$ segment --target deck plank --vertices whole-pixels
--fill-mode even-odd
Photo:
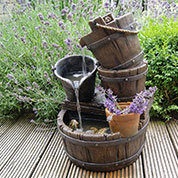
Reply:
[[[6,133],[15,123],[16,121],[17,123],[17,119],[9,120],[8,118],[8,120],[3,122],[3,123],[0,124],[0,137],[2,137],[2,135]]]
[[[133,164],[129,166],[116,171],[111,172],[107,172],[106,175],[107,178],[113,178],[111,177],[118,178],[144,178],[143,175],[143,169],[142,164],[139,163],[143,161],[141,161],[141,156],[139,156],[139,157]]]
[[[12,157],[14,153],[23,143],[30,133],[34,127],[32,124],[29,124],[29,119],[33,118],[33,115],[27,114],[29,115],[24,115],[21,117],[19,119],[13,126],[8,122],[5,123],[3,127],[3,131],[1,136],[0,139],[0,149],[1,147],[0,153],[1,157],[0,162],[0,171],[4,167],[8,160]]]
[[[61,138],[60,134],[56,131],[52,139],[40,161],[34,172],[32,176],[32,178],[44,177],[49,178],[62,178],[67,176],[70,165],[71,164],[69,160],[65,154],[63,148],[62,138]]]
[[[169,134],[171,138],[171,140],[174,146],[177,156],[178,158],[178,120],[175,120],[171,121],[166,123],[166,124]]]
[[[33,116],[28,114],[16,121],[13,125],[9,124],[3,126],[2,136],[0,137],[2,146],[0,163],[0,177],[3,178],[25,178],[72,178],[169,178],[167,177],[178,178],[178,162],[174,144],[177,146],[177,125],[174,123],[168,123],[167,126],[162,121],[156,122],[154,121],[150,122],[147,132],[146,144],[141,155],[137,161],[128,167],[116,171],[108,172],[102,172],[88,171],[73,164],[68,158],[64,152],[62,139],[57,130],[50,129],[44,126],[37,126],[33,125],[29,121]],[[41,127],[42,130],[38,129]]]
[[[13,152],[6,163],[1,170],[0,175],[1,178],[22,178],[26,178],[30,177],[31,174],[38,163],[40,159],[41,155],[42,155],[54,132],[55,131],[50,129],[45,126],[34,126],[34,125],[29,123],[29,122],[25,123],[25,120],[27,120],[27,118],[23,118],[25,119],[21,119],[16,123],[20,122],[19,125],[21,125],[20,129],[16,130],[16,131],[15,135],[19,136],[19,131],[22,135],[26,135],[27,136],[23,136],[21,143]],[[10,136],[10,133],[14,141],[14,131],[12,126],[12,133],[8,132]],[[19,139],[19,138],[15,140],[16,141],[12,144],[18,143]],[[15,123],[14,127],[17,125]],[[6,133],[4,136],[8,135]],[[11,143],[10,140],[9,143]],[[13,147],[13,145],[10,146]]]
[[[158,121],[151,121],[149,125],[147,133],[146,145],[143,151],[143,158],[145,174],[145,178],[166,178],[170,177],[173,178],[177,178],[178,176],[178,168],[177,170],[178,165],[178,161],[176,155],[176,153],[174,149],[164,122]]]

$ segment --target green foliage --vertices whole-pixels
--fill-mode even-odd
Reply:
[[[146,85],[149,86],[157,86],[158,89],[155,95],[155,101],[153,105],[153,112],[154,116],[160,117],[166,119],[171,119],[170,115],[172,111],[178,111],[178,27],[178,19],[162,17],[161,21],[156,19],[155,20],[148,18],[146,21],[145,25],[139,35],[142,47],[144,49],[145,57],[148,61],[148,65],[149,69],[147,76],[147,80]]]
[[[47,119],[55,120],[60,109],[60,103],[64,100],[65,96],[64,92],[59,80],[53,75],[52,68],[57,61],[67,55],[81,54],[92,55],[88,50],[84,49],[82,50],[79,44],[79,39],[91,31],[88,25],[89,20],[98,16],[108,13],[109,8],[102,8],[102,1],[94,0],[96,1],[82,1],[74,0],[73,2],[65,1],[47,1],[43,4],[38,4],[36,0],[32,0],[26,7],[16,4],[14,13],[10,14],[12,18],[8,22],[0,23],[0,82],[0,120],[6,118],[13,117],[13,113],[18,111],[19,112],[23,109],[33,110],[39,120],[43,121]],[[112,10],[118,13],[117,9]]]

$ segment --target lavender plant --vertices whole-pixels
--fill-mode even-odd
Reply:
[[[0,120],[9,117],[14,117],[14,112],[19,112],[23,109],[32,110],[38,119],[43,121],[47,119],[55,120],[60,109],[60,103],[64,100],[65,95],[59,80],[53,76],[52,67],[59,59],[72,54],[81,54],[92,55],[87,49],[82,49],[79,45],[79,39],[84,35],[90,32],[88,21],[100,15],[102,16],[109,12],[110,6],[106,7],[101,1],[86,0],[82,1],[77,0],[69,1],[50,1],[43,4],[38,4],[37,1],[29,2],[21,6],[18,4],[14,4],[13,11],[9,16],[9,20],[6,22],[0,23],[0,59],[1,63],[0,68],[0,107]],[[114,14],[117,10],[112,9]]]
[[[105,94],[106,96],[106,100],[104,102],[104,106],[108,109],[110,113],[118,115],[125,114],[134,113],[141,114],[145,111],[146,111],[148,104],[149,99],[152,98],[153,98],[154,94],[157,89],[157,87],[149,87],[149,89],[136,94],[136,95],[129,106],[125,106],[127,107],[123,109],[121,109],[117,100],[117,98],[114,94],[113,96],[113,91],[110,89],[106,89],[106,90],[101,87],[97,87],[98,91]]]

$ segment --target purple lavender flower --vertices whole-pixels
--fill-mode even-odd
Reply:
[[[64,49],[61,47],[60,46],[59,51],[62,51]]]
[[[51,84],[51,78],[48,77],[47,80],[48,83]]]
[[[39,12],[38,17],[41,19],[39,20],[44,20],[44,18],[42,14],[40,13]]]
[[[25,82],[28,84],[30,84],[30,82],[28,81]]]
[[[61,21],[57,24],[61,27],[62,27],[64,23],[62,22],[64,21]]]
[[[72,40],[69,38],[63,41],[65,42],[67,46],[71,46],[71,44]]]
[[[33,64],[32,67],[31,65],[32,69],[34,69],[35,71],[36,68]]]
[[[26,41],[25,37],[20,37],[21,40],[24,44]]]
[[[104,8],[109,8],[110,4],[108,1],[104,3]]]
[[[14,79],[13,75],[9,74],[7,76],[9,80],[13,80]]]
[[[73,20],[73,14],[70,12],[67,16],[68,20],[72,22]]]
[[[34,115],[35,114],[39,113],[37,112],[39,111],[35,108],[33,108]]]
[[[80,48],[80,45],[76,44],[76,48]]]
[[[65,8],[61,10],[61,15],[63,16],[67,13],[69,9],[66,7]]]
[[[45,21],[44,24],[49,26],[51,24],[47,21]]]
[[[99,90],[98,91],[106,95],[106,99],[104,103],[104,105],[109,111],[110,112],[117,115],[123,114],[134,113],[142,114],[147,108],[149,99],[152,98],[157,88],[155,87],[150,87],[148,90],[142,91],[139,93],[137,93],[131,104],[127,107],[122,110],[119,105],[117,101],[117,97],[113,95],[113,94],[112,90],[108,89],[109,90],[104,90],[104,89],[100,87],[95,89]]]
[[[17,27],[12,27],[13,30],[16,34]]]
[[[27,73],[26,69],[23,69],[24,74],[28,74]]]
[[[25,27],[23,26],[22,25],[22,30],[26,31],[25,30]]]
[[[58,45],[54,43],[53,42],[52,46],[57,49],[59,48],[59,45]]]
[[[47,48],[47,43],[48,42],[44,41],[42,43],[43,48]]]
[[[4,49],[5,49],[5,47],[1,42],[0,46]]]
[[[19,88],[18,91],[23,92],[23,90]]]
[[[76,10],[76,4],[72,3],[72,9],[75,10]]]
[[[53,13],[49,13],[48,15],[48,19],[51,18],[55,19],[56,17],[57,16]]]
[[[30,9],[31,6],[31,2],[28,2],[27,5]]]
[[[35,88],[39,88],[39,85],[35,82],[32,83],[32,84]]]
[[[48,74],[45,70],[44,75],[45,76],[43,77],[48,78]]]
[[[37,27],[35,27],[36,30],[39,31],[41,27],[41,25]]]
[[[8,86],[10,89],[11,85],[9,81],[7,84],[7,88]]]

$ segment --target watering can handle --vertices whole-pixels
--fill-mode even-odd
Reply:
[[[109,30],[117,32],[125,33],[132,34],[137,34],[140,32],[138,31],[133,31],[122,29],[117,28],[104,25],[103,25],[96,23],[96,25],[97,27]]]

